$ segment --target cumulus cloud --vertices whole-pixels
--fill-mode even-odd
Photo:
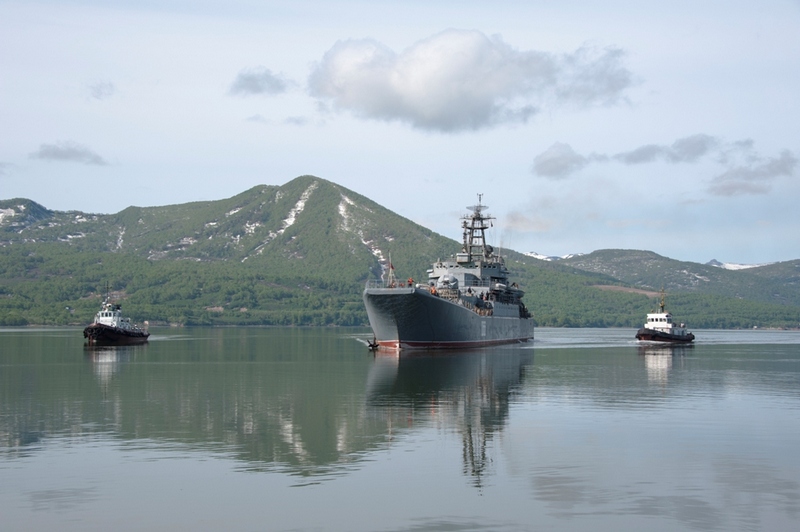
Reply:
[[[243,70],[239,73],[229,89],[229,94],[239,96],[262,95],[275,95],[283,93],[287,91],[292,83],[282,76],[275,74],[270,70],[264,67],[258,67],[256,68]]]
[[[362,118],[405,122],[417,128],[445,132],[482,129],[504,123],[525,122],[537,113],[546,101],[554,104],[607,105],[619,101],[632,82],[632,76],[622,65],[623,53],[618,50],[601,50],[582,48],[573,54],[558,56],[544,52],[515,50],[499,37],[489,37],[478,31],[448,30],[418,42],[399,54],[373,39],[338,41],[324,56],[309,76],[309,88],[311,95],[339,110],[349,111]]]
[[[109,98],[115,94],[116,90],[115,86],[110,82],[98,82],[93,84],[89,86],[89,92],[91,97],[99,100],[103,100]]]
[[[731,196],[747,194],[762,194],[769,191],[769,186],[773,180],[779,177],[793,175],[798,163],[797,157],[790,150],[784,150],[778,157],[766,159],[747,166],[736,166],[713,178],[708,190],[712,195]]]
[[[83,145],[71,142],[64,142],[56,144],[44,144],[40,145],[39,149],[29,155],[30,158],[48,161],[57,161],[76,162],[91,165],[95,165],[104,166],[109,164],[104,159]]]

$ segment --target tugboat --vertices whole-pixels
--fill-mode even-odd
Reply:
[[[100,310],[95,316],[94,322],[84,329],[83,334],[90,346],[97,345],[126,345],[146,343],[150,334],[146,329],[147,322],[145,322],[145,329],[141,329],[136,325],[131,323],[130,318],[122,317],[120,304],[112,304],[107,293]]]
[[[485,231],[493,217],[483,214],[486,207],[478,194],[478,204],[469,208],[473,213],[462,217],[463,246],[460,252],[446,261],[437,261],[428,272],[428,284],[415,284],[411,278],[406,282],[397,282],[390,259],[387,280],[368,281],[363,294],[363,298],[374,338],[369,344],[371,350],[384,349],[425,349],[470,348],[529,341],[534,338],[534,324],[531,314],[522,302],[523,292],[516,283],[509,283],[509,273],[504,261],[485,240]]]
[[[673,323],[671,314],[665,310],[665,294],[662,288],[659,307],[659,311],[655,313],[648,313],[646,322],[643,327],[638,330],[636,334],[636,340],[687,344],[692,342],[695,338],[694,334],[687,331],[684,323],[677,324]]]

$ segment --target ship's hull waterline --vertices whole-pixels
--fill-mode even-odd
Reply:
[[[149,332],[141,330],[126,330],[102,324],[94,323],[84,329],[84,336],[87,340],[88,345],[106,346],[123,345],[131,345],[142,344],[148,342]]]
[[[694,334],[690,333],[681,335],[671,334],[664,332],[646,328],[640,328],[637,332],[636,339],[642,341],[661,342],[665,343],[688,344],[692,342],[695,338]]]
[[[373,334],[375,347],[394,349],[459,349],[524,342],[534,338],[533,320],[519,317],[517,306],[509,306],[507,315],[503,315],[504,306],[496,304],[492,314],[481,314],[454,301],[434,295],[427,289],[416,287],[397,288],[367,288],[363,297]]]

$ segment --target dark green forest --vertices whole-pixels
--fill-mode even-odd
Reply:
[[[98,309],[107,285],[113,299],[122,302],[124,311],[135,321],[186,326],[203,325],[364,326],[368,322],[360,295],[368,273],[356,270],[329,278],[302,272],[271,272],[252,263],[177,261],[150,261],[140,257],[109,253],[63,254],[58,247],[22,245],[0,253],[0,326],[87,324]],[[545,267],[527,262],[508,262],[526,293],[525,300],[538,326],[575,327],[639,327],[646,312],[655,310],[657,299],[643,294],[602,290],[597,285],[619,284],[612,280],[563,267]],[[668,296],[668,308],[678,319],[698,328],[797,327],[800,323],[800,309],[794,306],[779,305],[701,293],[675,293]],[[425,270],[408,271],[408,276],[424,280]]]

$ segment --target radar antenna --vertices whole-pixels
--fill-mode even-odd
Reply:
[[[463,251],[469,255],[468,260],[471,261],[483,258],[487,258],[491,255],[492,251],[491,247],[486,245],[485,236],[485,230],[489,228],[494,217],[483,214],[484,209],[488,209],[488,206],[482,204],[482,198],[483,194],[478,194],[478,201],[477,205],[466,207],[472,211],[472,214],[462,217],[463,239]]]

